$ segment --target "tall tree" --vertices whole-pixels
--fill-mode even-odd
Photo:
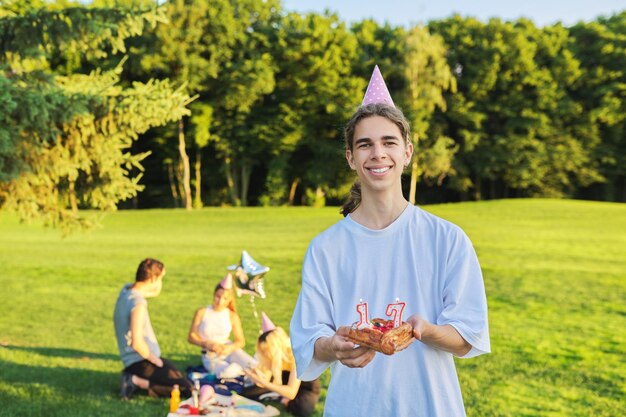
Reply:
[[[431,29],[443,37],[449,49],[448,59],[457,79],[459,94],[450,98],[448,117],[450,128],[449,136],[459,140],[461,151],[454,165],[461,178],[454,185],[462,191],[472,190],[475,198],[508,196],[511,191],[517,195],[561,196],[569,194],[577,186],[598,177],[588,155],[595,144],[593,136],[585,133],[587,124],[572,94],[580,73],[577,62],[569,51],[567,31],[558,25],[544,30],[537,29],[530,21],[520,20],[516,24],[493,19],[485,24],[472,19],[456,17],[431,23]]]
[[[50,71],[49,56],[63,56],[58,51],[74,51],[95,57],[104,57],[125,49],[124,38],[140,34],[146,25],[154,25],[165,18],[161,9],[138,12],[122,8],[95,8],[73,7],[54,10],[31,8],[28,2],[16,2],[0,7],[0,86],[0,102],[3,108],[0,114],[0,148],[5,150],[0,159],[11,162],[3,164],[0,179],[0,203],[3,207],[17,211],[22,219],[40,218],[47,224],[69,228],[93,224],[93,220],[79,211],[80,207],[114,211],[118,202],[136,195],[142,188],[139,182],[141,174],[131,175],[132,168],[141,169],[141,162],[148,154],[134,155],[127,151],[137,135],[154,126],[178,119],[187,113],[188,96],[172,87],[168,81],[151,81],[124,88],[119,85],[120,64],[111,70],[95,70],[87,74],[56,75]]]
[[[521,158],[526,158],[538,167],[529,173],[525,166],[531,163],[519,163],[513,159],[515,148],[511,147],[509,154],[509,169],[503,179],[514,188],[525,189],[527,195],[554,196],[572,196],[575,190],[602,179],[592,155],[601,141],[592,118],[584,109],[578,93],[579,85],[584,74],[580,62],[571,51],[572,40],[569,31],[559,24],[538,28],[530,20],[522,19],[515,23],[515,29],[535,47],[533,57],[534,67],[524,78],[523,98],[526,102],[526,108],[520,116],[529,121],[527,135],[538,141],[543,151],[530,156],[524,151],[518,153]],[[533,181],[525,180],[527,176],[533,176]]]
[[[277,123],[276,117],[259,117],[259,106],[263,105],[265,97],[275,90],[275,75],[277,68],[275,58],[272,54],[273,45],[277,40],[277,32],[281,19],[278,1],[247,0],[236,2],[235,14],[239,24],[234,46],[232,59],[225,67],[209,100],[213,100],[216,116],[216,133],[213,138],[217,145],[225,165],[232,203],[245,206],[249,205],[251,180],[254,170],[264,169],[266,156],[274,141],[274,137],[268,136],[267,125]]]
[[[327,198],[343,199],[353,178],[346,174],[346,164],[343,158],[342,128],[360,101],[359,95],[365,85],[364,81],[351,74],[351,66],[356,58],[356,40],[336,15],[299,15],[291,12],[284,19],[280,44],[276,45],[277,62],[279,66],[276,90],[264,104],[276,115],[271,119],[276,126],[276,142],[272,149],[272,160],[266,184],[270,204],[277,204],[284,201],[286,193],[289,204],[293,204],[297,194],[305,204],[323,205]]]
[[[209,2],[202,0],[170,0],[166,6],[166,14],[168,24],[155,27],[147,36],[147,42],[139,42],[137,57],[141,62],[139,71],[147,76],[155,73],[185,85],[188,94],[197,94],[207,89],[206,80],[210,77],[216,77],[220,68],[231,59],[234,31],[233,8],[230,1],[224,0]],[[192,209],[190,161],[187,152],[186,129],[185,123],[182,119],[177,126],[176,135],[178,139],[178,151],[182,169],[182,176],[180,180],[183,190],[183,204],[188,209]],[[201,184],[200,179],[196,178],[196,187]],[[196,167],[196,174],[201,170]],[[201,193],[197,188],[196,193]]]
[[[221,162],[221,168],[225,176],[230,203],[236,205],[247,204],[250,175],[256,162],[254,154],[259,146],[251,140],[247,119],[252,107],[274,88],[274,74],[273,59],[269,51],[273,27],[280,17],[278,1],[246,0],[218,0],[209,2],[202,0],[171,0],[168,5],[169,25],[156,28],[147,44],[140,46],[143,74],[158,73],[180,82],[185,82],[189,93],[199,95],[197,108],[203,113],[192,119],[192,129],[183,129],[203,138],[191,141],[196,150],[195,172],[196,201],[199,195],[202,149],[207,146],[216,151]],[[180,145],[181,152],[186,146]]]
[[[626,11],[606,18],[600,18],[595,22],[578,24],[570,29],[572,38],[571,49],[580,62],[584,71],[576,92],[585,111],[591,119],[596,132],[601,138],[601,144],[595,149],[594,159],[599,165],[600,172],[605,180],[602,194],[594,197],[615,201],[626,201],[626,46]]]
[[[416,26],[407,31],[401,27],[393,27],[387,24],[380,26],[371,20],[365,20],[351,27],[360,45],[360,57],[355,70],[365,78],[371,74],[372,68],[377,64],[381,67],[387,84],[397,106],[401,108],[410,122],[412,130],[412,140],[416,150],[412,161],[409,200],[415,204],[416,184],[420,179],[425,182],[439,182],[451,172],[452,160],[457,148],[453,140],[441,134],[440,130],[430,129],[433,116],[436,109],[445,110],[444,90],[454,92],[456,84],[446,60],[446,50],[441,38],[430,34],[426,27]]]
[[[404,107],[412,128],[412,139],[415,151],[411,167],[411,176],[409,196],[409,201],[414,205],[416,201],[417,179],[423,176],[428,180],[435,179],[439,185],[452,170],[452,161],[458,147],[451,138],[438,134],[438,130],[429,130],[435,109],[446,111],[446,105],[444,97],[444,91],[456,92],[456,81],[451,72],[446,59],[446,48],[440,36],[430,34],[427,28],[420,26],[416,26],[409,30],[406,39],[405,70],[406,86],[403,97]]]

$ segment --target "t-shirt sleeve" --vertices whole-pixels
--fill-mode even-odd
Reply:
[[[135,307],[139,305],[143,305],[147,307],[147,302],[145,298],[142,295],[135,291],[134,290],[128,300],[128,311],[131,312]]]
[[[443,309],[437,320],[438,325],[448,324],[454,327],[460,334],[473,348],[462,358],[469,358],[490,352],[490,342],[486,296],[481,269],[474,249],[469,239],[459,228],[456,234],[452,235],[446,263],[443,292]]]
[[[312,244],[309,248],[304,260],[302,274],[302,286],[290,324],[290,333],[292,348],[296,362],[296,367],[298,378],[304,381],[309,381],[318,378],[331,363],[319,361],[313,358],[315,341],[321,337],[329,337],[335,334],[336,329],[332,318],[331,307],[332,301],[319,262]]]

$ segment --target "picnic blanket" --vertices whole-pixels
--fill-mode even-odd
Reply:
[[[221,397],[220,394],[215,394],[208,402],[199,405],[204,411],[202,415],[210,417],[271,417],[280,415],[279,410],[271,405],[266,405],[259,402],[248,399],[236,393],[232,393],[229,399],[232,405],[228,406],[222,406],[217,404],[227,402],[225,401],[220,401]],[[186,413],[185,405],[193,405],[193,399],[189,398],[181,403],[177,413],[168,413],[166,417],[180,417]]]

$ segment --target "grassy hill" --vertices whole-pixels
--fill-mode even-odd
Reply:
[[[119,373],[121,369],[114,338],[111,315],[120,286],[133,280],[136,265],[146,256],[163,260],[168,271],[161,296],[149,301],[152,321],[163,352],[182,367],[199,363],[199,352],[185,340],[194,309],[210,302],[214,286],[245,249],[259,262],[272,268],[265,278],[266,299],[244,297],[237,299],[250,353],[259,327],[252,312],[266,311],[276,324],[287,327],[299,289],[301,260],[311,238],[340,218],[337,208],[209,208],[188,213],[182,210],[121,211],[105,217],[102,230],[63,238],[58,232],[35,225],[21,225],[10,215],[0,213],[0,416],[166,416],[166,401],[140,397],[127,404],[118,400]],[[626,331],[626,204],[554,200],[505,200],[499,201],[428,206],[424,209],[460,225],[474,242],[484,273],[488,299],[493,354],[457,362],[468,416],[626,416]]]

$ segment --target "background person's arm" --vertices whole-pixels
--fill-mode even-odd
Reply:
[[[143,323],[147,314],[147,310],[145,304],[138,304],[131,311],[130,320],[131,342],[131,347],[141,356],[158,367],[163,367],[163,362],[158,356],[151,352],[143,337]]]
[[[302,382],[297,377],[295,367],[290,372],[288,383],[285,385],[282,384],[282,379],[281,377],[277,380],[275,376],[273,381],[270,381],[269,374],[266,374],[257,368],[249,369],[245,371],[246,375],[258,386],[279,394],[283,397],[293,400],[296,396]]]
[[[222,354],[226,355],[231,353],[238,349],[243,349],[245,346],[245,339],[243,330],[240,318],[237,313],[231,311],[230,316],[232,328],[232,332],[234,340],[232,344],[226,345]]]

